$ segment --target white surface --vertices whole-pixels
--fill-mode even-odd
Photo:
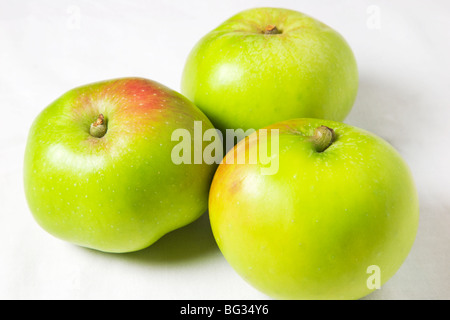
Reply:
[[[250,287],[228,265],[214,243],[206,215],[196,222],[164,237],[150,248],[135,253],[119,255],[107,254],[77,247],[54,238],[38,227],[30,214],[23,194],[22,175],[23,153],[29,126],[38,113],[52,101],[71,88],[95,81],[124,76],[141,76],[158,81],[178,91],[184,61],[189,51],[199,38],[226,19],[241,10],[258,6],[279,6],[302,11],[332,26],[346,38],[355,52],[360,70],[360,89],[353,111],[345,122],[371,131],[385,138],[397,148],[411,167],[419,192],[421,211],[420,227],[413,249],[402,267],[388,283],[366,299],[450,299],[450,127],[449,78],[450,64],[450,1],[245,1],[241,0],[211,1],[182,0],[174,1],[0,1],[0,299],[264,299],[268,298]]]

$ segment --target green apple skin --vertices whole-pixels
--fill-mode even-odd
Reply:
[[[261,175],[261,162],[238,164],[230,164],[226,157],[217,170],[212,183],[209,200],[209,211],[212,230],[218,246],[229,263],[246,281],[267,295],[279,299],[358,299],[365,296],[375,289],[367,284],[371,276],[376,276],[382,285],[396,273],[409,253],[415,239],[419,218],[418,198],[410,170],[395,149],[382,139],[366,131],[338,122],[314,119],[294,119],[271,125],[267,129],[279,129],[279,150],[271,156],[279,159],[278,173],[271,175]],[[315,128],[322,125],[327,126],[335,131],[337,138],[324,152],[317,152],[310,138]],[[242,149],[247,151],[247,157],[258,141],[249,136],[235,146],[235,156]],[[380,273],[376,275],[368,266],[378,266]]]
[[[354,54],[344,38],[330,27],[302,13],[286,9],[272,8],[255,8],[237,14],[206,35],[197,43],[188,56],[182,76],[181,92],[190,99],[205,113],[215,126],[225,134],[225,129],[258,129],[280,121],[297,118],[316,118],[343,121],[351,110],[358,90],[358,72]],[[263,34],[268,25],[275,25],[281,34]]]
[[[140,78],[122,78],[86,85],[67,92],[41,112],[30,129],[24,160],[24,184],[27,201],[36,221],[49,233],[68,242],[106,252],[130,252],[148,247],[166,233],[192,222],[207,210],[209,188],[215,169],[215,165],[197,164],[174,164],[171,159],[171,150],[177,142],[171,141],[171,134],[176,129],[182,128],[193,131],[194,121],[202,121],[203,130],[214,127],[203,113],[184,96],[156,82]],[[98,117],[102,113],[106,119],[107,133],[99,139],[90,134],[90,126]]]

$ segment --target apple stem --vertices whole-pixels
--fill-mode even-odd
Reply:
[[[312,143],[316,146],[316,151],[320,153],[324,151],[335,141],[336,137],[335,131],[332,129],[328,127],[324,126],[320,126],[315,129],[314,134],[311,138]]]
[[[279,34],[281,33],[275,25],[267,25],[264,31],[264,34]]]
[[[106,134],[107,130],[106,122],[104,117],[103,114],[100,114],[95,122],[91,124],[90,129],[90,135],[97,138],[101,138]]]

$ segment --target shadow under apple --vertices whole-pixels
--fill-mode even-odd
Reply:
[[[98,255],[108,255],[108,259],[109,257],[142,263],[154,264],[175,264],[205,258],[210,255],[216,255],[220,253],[210,227],[208,211],[195,221],[181,228],[175,230],[165,235],[148,247],[138,251],[127,253],[121,253],[119,254],[102,252],[86,248],[82,248],[90,253]]]
[[[155,263],[167,264],[165,263],[178,263],[182,261],[192,260],[200,258],[204,258],[208,255],[218,253],[219,251],[211,230],[208,211],[195,221],[183,227],[173,231],[165,235],[149,247],[145,249],[124,255],[128,258],[156,264]]]

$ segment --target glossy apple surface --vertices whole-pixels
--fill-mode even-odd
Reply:
[[[247,161],[243,164],[227,164],[227,155],[215,174],[210,192],[209,211],[213,233],[219,247],[230,265],[249,283],[271,297],[283,299],[359,299],[374,290],[371,277],[377,277],[381,286],[396,273],[409,253],[414,241],[418,226],[419,214],[417,194],[410,171],[398,152],[389,144],[380,138],[366,131],[338,122],[313,119],[297,119],[278,123],[267,128],[279,130],[279,149],[272,154],[272,159],[279,158],[279,169],[274,175],[261,174],[262,165],[259,160],[253,164]],[[319,152],[314,137],[315,129],[323,126],[330,128],[334,131],[334,138],[330,146]],[[253,140],[255,133],[236,145],[234,155],[245,149],[247,157],[258,144],[259,137]],[[379,270],[379,274],[374,273],[375,268]],[[274,143],[273,137],[268,143]]]
[[[213,126],[200,110],[182,95],[154,81],[138,78],[122,78],[83,86],[69,91],[47,107],[35,120],[29,133],[24,162],[24,187],[29,206],[37,222],[47,231],[58,238],[86,247],[109,252],[128,252],[145,248],[167,233],[193,221],[206,211],[210,183],[215,169],[215,165],[197,164],[174,164],[171,159],[171,151],[177,142],[171,141],[171,135],[174,130],[181,128],[192,131],[194,127],[194,121],[202,121],[204,131]],[[103,115],[105,132],[93,136],[90,127],[99,121],[99,115]]]
[[[181,92],[190,99],[205,113],[215,126],[225,134],[225,129],[258,129],[279,121],[302,117],[318,118],[343,121],[351,109],[357,93],[358,83],[358,73],[354,54],[344,38],[336,31],[324,24],[302,13],[290,10],[277,8],[254,8],[237,14],[206,35],[197,43],[188,56],[182,77]]]

